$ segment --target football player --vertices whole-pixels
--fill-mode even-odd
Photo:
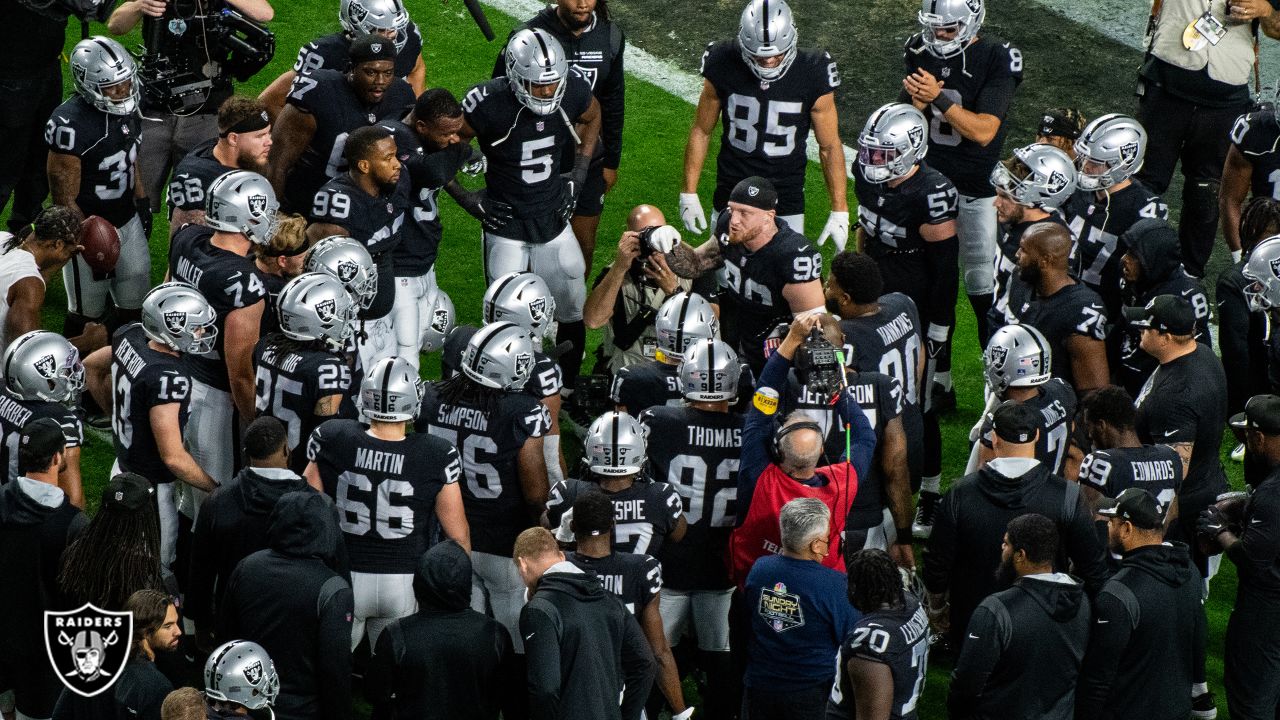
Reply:
[[[255,172],[236,170],[217,178],[207,190],[205,224],[185,226],[175,235],[170,246],[168,277],[181,280],[195,287],[214,309],[217,332],[212,352],[204,354],[187,354],[181,359],[192,380],[189,421],[183,439],[200,466],[219,484],[232,479],[238,444],[236,440],[238,418],[252,418],[255,414],[255,374],[252,354],[259,337],[267,290],[249,255],[252,249],[270,244],[276,232],[278,204],[269,182]],[[179,502],[183,513],[193,518],[202,493]]]
[[[1121,387],[1109,386],[1085,396],[1081,404],[1082,421],[1094,450],[1081,461],[1078,480],[1091,507],[1096,510],[1102,498],[1114,498],[1128,488],[1141,487],[1151,492],[1163,506],[1167,527],[1178,517],[1176,497],[1184,475],[1184,464],[1180,455],[1171,447],[1161,444],[1143,445],[1135,430],[1136,412],[1132,397]]]
[[[344,287],[362,308],[368,308],[376,297],[379,279],[377,267],[365,246],[353,238],[340,236],[330,236],[316,241],[307,254],[303,266],[303,272],[319,272],[328,274],[342,282]]]
[[[848,600],[862,615],[851,634],[844,640],[837,658],[838,673],[832,691],[826,717],[830,720],[865,719],[916,720],[917,704],[924,688],[931,635],[928,618],[920,600],[915,594],[904,590],[898,566],[880,549],[865,549],[854,554],[848,563]]]
[[[54,205],[40,210],[32,224],[30,232],[18,235],[0,232],[0,354],[6,348],[10,340],[42,326],[41,316],[48,290],[46,278],[61,270],[71,258],[82,251],[79,236],[83,219],[77,211],[64,206]],[[85,334],[68,338],[84,356],[108,342],[105,326],[95,323],[87,326]]]
[[[1124,251],[1118,247],[1118,240],[1134,223],[1144,218],[1167,220],[1169,208],[1160,195],[1151,191],[1134,176],[1142,166],[1147,144],[1147,133],[1135,119],[1119,114],[1107,114],[1089,123],[1075,143],[1078,189],[1062,207],[1062,213],[1077,241],[1072,253],[1074,275],[1102,297],[1108,316],[1118,317],[1121,304],[1121,286],[1120,259]]]
[[[472,87],[463,100],[464,115],[463,138],[475,137],[487,160],[486,183],[489,196],[512,207],[515,217],[502,225],[484,228],[486,281],[512,272],[531,271],[543,277],[556,301],[557,344],[570,343],[558,361],[567,387],[573,388],[583,359],[585,335],[582,313],[585,300],[585,261],[569,222],[588,175],[588,169],[598,141],[602,121],[599,102],[592,96],[590,83],[580,74],[571,70],[563,47],[550,33],[537,28],[515,31],[506,47],[506,75]],[[564,167],[564,148],[570,144],[576,146],[572,168]]]
[[[525,589],[512,558],[515,539],[524,529],[536,526],[550,489],[543,447],[553,417],[536,398],[522,391],[533,366],[533,345],[526,330],[512,323],[501,321],[488,324],[469,339],[458,373],[451,378],[427,386],[415,423],[415,430],[437,436],[461,451],[463,481],[461,495],[471,533],[472,553],[472,606],[481,613],[487,610],[510,631],[517,650],[523,653],[523,642],[517,627]]]
[[[349,164],[348,170],[327,183],[316,193],[310,212],[311,224],[306,232],[312,240],[333,236],[349,237],[363,243],[377,266],[377,291],[371,303],[360,314],[361,328],[356,345],[362,368],[368,369],[380,359],[397,355],[397,338],[390,317],[396,294],[395,285],[394,250],[400,245],[402,228],[410,205],[409,175],[402,171],[393,134],[381,125],[354,129],[347,138],[344,154]]]
[[[328,68],[340,72],[349,66],[351,48],[357,38],[364,35],[378,36],[392,41],[396,49],[394,73],[409,84],[415,97],[425,90],[425,66],[422,56],[423,39],[418,26],[412,21],[400,0],[341,0],[339,10],[340,32],[322,36],[300,48],[293,67],[279,76],[258,96],[273,116],[279,115],[286,103],[286,98],[295,79],[300,74]]]
[[[994,296],[984,325],[980,323],[979,330],[993,332],[1004,325],[1016,322],[1014,311],[1024,303],[1030,288],[1018,277],[1017,253],[1022,237],[1035,223],[1048,222],[1066,226],[1057,208],[1069,198],[1075,187],[1075,167],[1065,153],[1049,145],[1035,144],[1016,149],[1011,157],[997,164],[990,174],[990,184],[996,191],[995,205],[1000,224],[996,250],[988,261],[994,280]]]
[[[958,279],[955,271],[959,248],[956,235],[957,193],[950,180],[922,161],[928,150],[926,121],[922,112],[907,104],[893,103],[881,107],[870,116],[860,136],[858,160],[853,167],[858,205],[858,248],[875,259],[885,292],[909,295],[927,327],[925,334],[929,362],[925,387],[940,386],[938,395],[954,399],[950,369],[950,339],[954,324]],[[917,388],[900,378],[916,406]]]
[[[678,406],[683,404],[678,381],[678,370],[686,349],[698,340],[719,340],[719,324],[712,305],[699,295],[691,292],[681,292],[663,302],[654,321],[657,344],[655,359],[622,368],[613,377],[610,394],[616,410],[637,416],[650,407],[666,405]]]
[[[73,505],[83,508],[84,502],[80,471],[80,449],[84,443],[83,426],[74,408],[84,384],[84,372],[78,351],[62,337],[49,331],[35,330],[16,338],[5,351],[2,362],[2,374],[5,392],[0,393],[0,464],[7,484],[18,476],[18,449],[22,429],[34,419],[51,418],[61,426],[66,440],[65,465],[58,474],[58,484]]]
[[[241,169],[265,174],[272,142],[270,119],[263,104],[259,101],[239,96],[231,96],[218,109],[218,138],[198,145],[175,165],[168,188],[168,207],[171,236],[186,223],[203,223],[206,192],[210,184],[218,177],[232,170]]]
[[[587,81],[600,107],[601,117],[600,143],[591,149],[592,160],[570,222],[581,248],[585,264],[585,277],[590,275],[599,223],[605,196],[615,184],[622,153],[625,89],[623,62],[625,40],[621,28],[611,20],[605,3],[594,0],[557,0],[552,7],[547,7],[516,29],[538,28],[560,41],[571,69]],[[506,52],[500,52],[493,73],[495,78],[506,74]],[[566,144],[561,162],[566,167],[574,164],[573,147]]]
[[[567,479],[552,486],[542,524],[550,529],[560,527],[564,516],[572,507],[579,495],[596,485],[613,501],[617,523],[614,532],[614,549],[623,552],[659,554],[667,539],[676,544],[683,539],[688,527],[680,494],[667,482],[652,479],[644,472],[647,459],[647,443],[644,427],[629,414],[611,411],[603,414],[592,423],[584,440],[584,468],[586,479]]]
[[[428,545],[433,515],[445,535],[469,551],[469,531],[458,482],[462,473],[459,452],[445,440],[427,433],[406,434],[406,427],[417,411],[422,397],[422,382],[409,364],[397,358],[384,358],[368,370],[360,389],[358,407],[369,427],[354,419],[331,419],[321,424],[310,436],[307,448],[308,464],[303,475],[310,485],[335,499],[350,561],[352,589],[355,597],[355,615],[352,627],[352,648],[359,644],[367,628],[371,645],[389,622],[415,612],[416,602],[412,587],[417,564]]]
[[[778,218],[797,233],[804,234],[804,187],[807,141],[811,128],[816,139],[832,211],[817,242],[822,245],[831,237],[841,251],[847,241],[849,226],[846,167],[833,92],[841,83],[836,63],[826,51],[797,49],[798,34],[789,5],[783,0],[751,0],[741,15],[737,39],[710,43],[703,54],[700,72],[704,80],[685,152],[682,190],[679,199],[681,217],[688,232],[703,233],[708,227],[698,193],[698,184],[716,122],[723,126],[712,205],[715,213],[723,213],[738,182],[755,175],[771,179],[778,191]]]
[[[1044,110],[1038,126],[1035,142],[1053,145],[1068,154],[1074,161],[1076,157],[1075,142],[1084,130],[1086,123],[1085,117],[1078,109],[1067,107],[1056,107]]]
[[[415,101],[413,91],[406,82],[393,74],[396,53],[394,45],[380,36],[366,35],[355,40],[351,47],[351,63],[348,70],[322,69],[302,73],[293,80],[287,104],[276,119],[272,129],[272,146],[269,157],[270,179],[288,212],[305,212],[310,209],[316,192],[328,180],[339,177],[348,167],[344,147],[350,131],[399,114]]]
[[[307,459],[298,446],[324,421],[339,414],[340,407],[351,386],[351,370],[343,352],[352,336],[358,305],[338,280],[324,273],[305,273],[288,282],[280,294],[277,306],[279,331],[261,338],[254,350],[256,373],[256,409],[259,415],[269,415],[281,420],[287,428],[286,446],[290,452],[290,468],[299,473],[306,469]]]
[[[53,203],[74,208],[84,216],[99,215],[116,227],[120,238],[120,254],[112,277],[98,277],[81,258],[74,257],[63,268],[63,280],[68,291],[68,310],[64,325],[65,336],[80,336],[89,321],[101,321],[106,314],[108,293],[113,301],[115,321],[121,324],[138,319],[143,298],[150,287],[150,256],[147,243],[152,220],[149,201],[135,175],[141,122],[138,112],[140,89],[135,61],[116,40],[98,36],[79,41],[69,55],[75,94],[56,109],[46,125],[45,142],[48,147],[47,172]]]
[[[956,221],[965,286],[978,323],[980,345],[997,325],[988,328],[986,317],[994,295],[989,263],[996,253],[997,219],[993,190],[988,180],[992,166],[999,161],[1008,127],[1005,118],[1023,74],[1023,52],[988,32],[980,33],[985,16],[985,0],[923,0],[917,16],[921,31],[907,40],[904,51],[905,75],[899,101],[908,102],[926,114],[929,124],[930,164],[954,183],[960,197]]]
[[[261,325],[260,335],[265,336],[279,330],[277,307],[280,294],[286,284],[301,273],[310,244],[306,234],[307,222],[300,214],[281,215],[278,219],[278,229],[271,242],[255,251],[254,258],[255,267],[259,272],[267,292],[266,300]]]
[[[666,482],[679,492],[688,529],[682,541],[664,545],[659,556],[667,585],[660,598],[662,622],[668,644],[675,647],[692,625],[698,648],[698,664],[708,676],[703,692],[704,710],[712,717],[720,717],[732,707],[729,647],[729,609],[733,587],[723,561],[736,515],[736,478],[741,446],[742,414],[730,411],[730,404],[738,394],[741,364],[730,346],[715,339],[698,339],[688,346],[679,367],[678,380],[684,403],[679,406],[655,406],[641,413],[639,419],[649,434],[650,475]],[[582,517],[574,506],[575,528]]]
[[[1231,141],[1222,173],[1219,201],[1222,229],[1234,262],[1239,262],[1243,256],[1240,230],[1243,206],[1247,197],[1280,197],[1280,135],[1280,123],[1275,108],[1258,110],[1241,116],[1236,120],[1230,134]]]

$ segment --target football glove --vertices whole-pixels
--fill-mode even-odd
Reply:
[[[486,188],[467,194],[464,200],[459,203],[467,212],[480,221],[484,229],[495,232],[505,227],[514,217],[512,206],[488,197]]]
[[[679,198],[680,215],[686,229],[691,233],[700,234],[707,230],[707,223],[703,208],[697,193],[680,193]]]
[[[143,197],[141,198],[135,198],[135,207],[139,218],[141,222],[144,235],[149,238],[154,224],[154,216],[151,209],[149,198]]]
[[[575,179],[572,174],[565,174],[561,176],[564,184],[564,193],[562,203],[559,212],[560,218],[566,223],[570,221],[575,212],[577,200],[582,188],[582,183]]]
[[[847,243],[849,232],[849,211],[832,211],[817,241],[819,246],[824,245],[828,238],[833,240],[838,251],[843,252]]]
[[[1228,530],[1228,523],[1227,519],[1220,508],[1215,505],[1211,505],[1203,510],[1198,519],[1196,527],[1199,534],[1209,537],[1217,537]]]
[[[466,162],[460,169],[463,174],[474,177],[484,174],[487,170],[487,157],[479,150],[473,147],[471,155]]]

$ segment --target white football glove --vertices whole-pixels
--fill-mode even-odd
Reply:
[[[832,211],[817,241],[819,246],[824,245],[829,237],[833,240],[838,251],[843,252],[847,243],[849,232],[849,211]]]
[[[679,193],[679,203],[680,215],[686,229],[691,233],[700,234],[707,230],[707,223],[703,208],[697,193]]]

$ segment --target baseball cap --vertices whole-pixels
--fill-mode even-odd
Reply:
[[[51,418],[38,418],[30,422],[22,429],[19,441],[19,455],[23,458],[29,458],[33,461],[39,458],[48,458],[66,447],[66,437],[59,423]],[[20,464],[25,466],[29,464],[20,460]]]
[[[126,472],[113,477],[103,491],[101,501],[103,506],[128,511],[134,511],[153,506],[155,490],[150,481],[138,474]]]
[[[1161,528],[1164,521],[1164,511],[1156,497],[1144,488],[1134,487],[1125,490],[1114,499],[1104,499],[1097,513],[1108,518],[1113,517],[1130,522],[1139,528],[1151,530]]]
[[[398,53],[393,40],[378,35],[366,34],[358,37],[352,41],[349,52],[350,61],[352,65],[367,61],[386,60],[394,61]]]
[[[1194,333],[1195,315],[1190,302],[1183,298],[1174,295],[1166,294],[1156,296],[1143,307],[1123,307],[1123,316],[1136,327],[1154,329],[1159,332],[1185,336]]]
[[[999,405],[993,413],[992,420],[992,426],[995,433],[1004,441],[1017,444],[1029,443],[1034,441],[1041,424],[1041,418],[1038,412],[1028,405],[1012,400],[1008,400]]]
[[[1038,134],[1047,137],[1062,137],[1074,140],[1078,138],[1086,124],[1083,114],[1073,108],[1052,108],[1044,111],[1038,127]]]
[[[766,210],[772,210],[776,209],[778,194],[773,184],[767,179],[757,176],[752,176],[741,181],[735,186],[730,195],[729,201]]]
[[[1231,417],[1229,423],[1234,429],[1243,430],[1251,428],[1267,435],[1280,435],[1280,396],[1272,394],[1262,394],[1251,397],[1246,403],[1244,411]]]

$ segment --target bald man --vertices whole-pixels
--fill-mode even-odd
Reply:
[[[1054,223],[1038,223],[1027,230],[1020,242],[1016,257],[1019,278],[1030,292],[1010,309],[1020,323],[1035,326],[1049,342],[1053,352],[1052,373],[1074,387],[1079,396],[1109,383],[1109,371],[1105,345],[1106,316],[1103,301],[1095,291],[1071,277],[1067,268],[1072,239],[1067,228]]]

